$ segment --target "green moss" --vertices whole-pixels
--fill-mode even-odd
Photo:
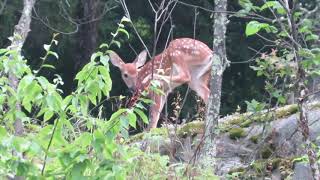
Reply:
[[[267,159],[273,154],[273,150],[268,146],[266,146],[262,148],[261,152],[261,156],[263,159]]]
[[[277,118],[282,118],[295,113],[298,111],[298,105],[296,104],[291,104],[293,105],[289,105],[282,107],[278,108],[275,112]]]
[[[254,169],[257,174],[261,174],[265,171],[267,163],[267,161],[265,160],[257,160],[251,164],[251,167]]]
[[[204,129],[204,121],[194,121],[189,123],[188,123],[184,125],[180,128],[177,131],[177,133],[179,137],[183,137],[187,135],[199,134],[203,133]]]
[[[251,142],[257,144],[259,139],[261,138],[261,135],[253,135],[255,136],[251,136],[250,139]]]
[[[168,129],[163,127],[164,128],[155,128],[151,129],[149,133],[152,135],[162,135],[166,137],[168,137]]]
[[[155,136],[164,136],[162,137],[167,138],[168,136],[168,129],[166,128],[153,128],[155,129],[151,129],[150,132],[145,132],[139,133],[130,137],[130,140],[129,138],[128,143],[140,141],[142,140],[146,137]]]
[[[229,131],[229,137],[232,139],[238,139],[242,137],[245,137],[246,135],[246,133],[244,129],[242,128],[231,128]]]
[[[229,131],[232,127],[236,126],[241,127],[248,127],[253,123],[255,122],[260,123],[271,121],[275,119],[285,118],[285,117],[293,114],[297,112],[299,107],[295,104],[291,105],[289,105],[272,110],[269,111],[265,110],[261,112],[253,114],[254,113],[249,112],[241,114],[236,114],[229,117],[228,116],[228,120],[224,122],[221,126],[222,127],[222,131],[225,132]],[[317,104],[312,104],[311,107],[320,107],[320,103],[315,103]]]
[[[246,120],[240,124],[241,125],[239,126],[244,128],[245,127],[249,127],[250,125],[251,123],[252,125],[252,120],[248,119]]]
[[[291,168],[286,166],[285,169],[283,164],[291,164],[287,162],[291,162],[291,158],[284,158],[286,159],[278,158],[274,158],[272,159],[260,159],[255,161],[251,164],[251,168],[255,171],[257,175],[261,176],[262,175],[266,175],[264,174],[266,171],[268,169],[266,168],[271,166],[272,170],[277,169],[282,169],[291,170]]]
[[[229,174],[238,173],[241,172],[239,173],[243,173],[247,170],[243,167],[240,167],[232,169],[227,173]]]
[[[231,118],[233,119],[227,122],[230,124],[231,125],[238,125],[244,122],[245,121],[245,117],[243,115],[239,114],[238,117]]]
[[[281,161],[281,158],[275,158],[271,160],[271,161],[273,168],[274,169],[278,168]]]
[[[312,104],[311,107],[314,108],[320,108],[320,103],[317,102],[317,103]]]
[[[230,132],[230,139],[235,139],[240,138],[246,136],[245,131],[241,128],[249,127],[252,123],[257,122],[263,122],[270,121],[274,119],[284,118],[285,117],[295,113],[298,111],[298,106],[295,104],[278,108],[272,111],[266,112],[266,111],[259,113],[254,114],[250,113],[236,114],[228,117],[228,119],[223,123],[219,125],[220,132]],[[194,121],[181,126],[177,131],[177,135],[180,137],[184,137],[187,135],[201,134],[204,130],[204,121]],[[156,128],[151,130],[151,135],[163,135],[168,137],[168,132],[166,128]],[[138,141],[143,139],[147,133],[143,132],[145,133],[140,133],[131,137],[129,141],[130,142]],[[257,143],[259,137],[253,136],[249,139],[254,143]],[[320,108],[320,103],[316,103],[309,105],[313,108]],[[267,151],[262,154],[267,155]]]

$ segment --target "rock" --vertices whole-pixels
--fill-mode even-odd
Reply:
[[[292,180],[313,180],[311,169],[309,165],[308,164],[299,162],[300,163],[296,163],[294,169],[294,174]]]
[[[302,163],[298,163],[293,167],[292,158],[306,154],[303,145],[303,138],[301,134],[298,130],[298,122],[299,116],[296,105],[289,105],[276,110],[276,120],[273,121],[271,114],[264,116],[269,118],[259,117],[253,118],[247,114],[238,114],[221,119],[220,123],[222,124],[220,134],[215,138],[217,158],[219,160],[217,166],[218,171],[217,174],[222,176],[235,169],[241,168],[247,170],[244,174],[248,176],[251,171],[258,179],[265,175],[270,179],[282,179],[291,175],[294,169],[293,179],[298,180],[312,180],[310,167]],[[130,143],[138,146],[151,152],[157,152],[163,155],[169,155],[175,161],[187,163],[196,156],[203,138],[203,129],[204,125],[203,121],[195,121],[177,128],[177,131],[170,133],[166,131],[153,132],[151,135],[138,135]],[[320,110],[318,105],[310,109],[308,113],[311,140],[317,143],[317,137],[320,136]],[[272,161],[271,171],[264,164],[262,167],[251,165],[259,165],[259,161],[267,162]],[[288,166],[281,165],[276,165],[274,159],[278,159],[285,162]],[[283,175],[283,169],[291,172]],[[264,172],[258,172],[261,171],[269,170],[267,174]]]
[[[273,144],[276,148],[276,152],[277,156],[284,157],[292,156],[301,155],[303,154],[305,149],[301,146],[303,143],[303,138],[301,134],[298,130],[298,114],[294,114],[286,118],[277,120],[272,122],[271,125],[273,132],[272,142]],[[310,136],[311,140],[316,140],[316,137],[320,135],[320,123],[319,119],[320,115],[320,110],[318,109],[314,109],[316,110],[312,110],[308,113],[310,132]]]

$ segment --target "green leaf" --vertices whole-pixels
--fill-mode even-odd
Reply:
[[[99,71],[103,77],[110,77],[109,71],[108,68],[104,67],[105,66],[101,66],[97,68],[99,69]]]
[[[58,41],[53,39],[52,42],[56,45],[58,45]]]
[[[54,114],[54,112],[52,111],[46,111],[44,114],[44,121],[48,121]]]
[[[121,43],[119,41],[115,40],[113,40],[111,44],[116,44],[118,47],[119,49],[121,47]]]
[[[0,49],[0,55],[5,53],[9,50],[6,49]]]
[[[91,94],[89,94],[88,97],[92,104],[97,105],[97,103],[96,96]]]
[[[128,32],[124,29],[123,28],[119,28],[118,31],[124,33],[127,37],[129,40],[129,36],[130,37]]]
[[[144,123],[148,124],[149,122],[147,117],[144,112],[137,108],[134,108],[134,112],[137,113]]]
[[[73,97],[73,95],[69,95],[63,99],[62,104],[62,109],[64,109],[68,106],[71,101]]]
[[[34,80],[34,76],[32,75],[27,75],[23,77],[19,82],[19,84],[17,90],[19,94],[23,92],[24,90],[25,92],[25,88],[30,85],[33,81]]]
[[[59,59],[59,57],[57,53],[52,51],[48,51],[48,55],[52,55],[56,57],[56,59]]]
[[[79,96],[80,104],[80,108],[82,109],[80,109],[83,115],[87,115],[88,111],[88,109],[89,101],[87,97],[83,95],[81,95]]]
[[[263,23],[261,23],[257,21],[251,21],[247,24],[246,28],[246,32],[245,32],[247,36],[250,36],[255,34],[261,30],[261,29],[265,29],[270,27],[269,24]]]
[[[153,100],[144,98],[139,98],[139,100],[147,104],[152,104],[155,102]]]
[[[109,56],[104,55],[100,57],[100,61],[104,66],[108,67],[109,57]]]
[[[5,128],[2,126],[0,126],[0,139],[2,139],[7,136],[7,132]]]
[[[50,83],[45,77],[41,76],[39,77],[37,77],[37,79],[43,89],[47,89],[50,85]]]
[[[277,13],[281,14],[285,14],[286,12],[283,6],[277,1],[268,1],[259,9],[262,11],[268,8],[276,9]]]
[[[48,52],[50,49],[51,45],[45,44],[43,46],[46,51]]]
[[[109,45],[105,43],[101,44],[99,47],[100,49],[105,48],[109,48]]]
[[[120,115],[119,117],[120,119],[121,131],[124,131],[122,130],[126,131],[129,127],[129,122],[128,115],[124,116],[125,115]]]
[[[245,102],[247,105],[247,111],[250,112],[258,112],[262,111],[265,107],[266,105],[265,103],[261,103],[259,102],[254,99],[250,102],[246,101]]]
[[[47,68],[55,69],[56,68],[52,65],[48,64],[43,64],[42,67]]]
[[[314,34],[309,34],[311,35],[307,35],[305,40],[308,41],[319,40],[319,36]]]
[[[30,113],[32,108],[32,106],[30,102],[31,101],[31,97],[30,99],[26,98],[24,98],[22,102],[23,107]]]
[[[134,112],[130,109],[128,109],[127,112],[127,117],[129,121],[130,126],[133,126],[131,127],[136,128],[136,124],[137,118]]]
[[[61,109],[62,105],[61,106],[62,100],[61,96],[57,93],[55,93],[47,95],[46,100],[47,103],[49,108],[50,108],[51,111],[57,112]]]
[[[91,134],[87,132],[82,133],[76,140],[75,138],[74,144],[76,144],[80,146],[81,147],[85,148],[89,146],[92,142],[93,138]]]
[[[122,16],[121,22],[130,22],[132,21],[128,18],[124,16],[123,18]]]
[[[71,170],[71,174],[69,178],[69,179],[74,180],[86,180],[87,178],[83,176],[83,174],[87,167],[86,164],[86,162],[79,162],[81,163],[74,164],[72,169]]]
[[[96,52],[98,53],[93,53],[90,59],[91,63],[92,62],[98,57],[102,56],[103,55],[102,52]]]
[[[112,114],[109,121],[112,121],[116,119],[120,118],[120,117],[123,113],[127,111],[127,109],[119,109],[119,110]]]

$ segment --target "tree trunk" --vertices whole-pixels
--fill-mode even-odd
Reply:
[[[12,50],[16,50],[19,54],[30,30],[31,17],[33,8],[36,0],[24,0],[24,6],[21,17],[20,18],[18,24],[15,26],[14,30],[12,42],[11,44],[8,48]],[[24,130],[23,124],[21,120],[22,119],[16,119],[14,123],[15,136],[16,135],[20,136],[23,134]],[[9,74],[9,78],[10,84],[13,89],[17,89],[19,81],[18,78],[13,75],[14,74]],[[16,105],[16,109],[17,111],[21,111],[21,104],[17,103]]]
[[[290,26],[289,25],[291,35],[293,39],[293,44],[292,48],[294,53],[295,62],[297,62],[298,71],[297,74],[298,79],[298,83],[296,83],[296,88],[298,91],[299,96],[298,100],[299,118],[298,122],[301,133],[302,133],[306,151],[308,156],[309,162],[313,175],[314,179],[320,180],[320,172],[319,165],[317,159],[317,150],[313,146],[310,137],[309,120],[307,115],[308,113],[308,108],[306,103],[308,100],[308,96],[309,90],[306,82],[307,74],[301,62],[304,60],[298,52],[302,49],[295,42],[299,42],[299,34],[296,22],[294,15],[297,10],[297,2],[293,1],[292,4],[292,8],[287,5],[286,7],[287,11],[287,15]]]
[[[214,30],[213,37],[213,49],[214,53],[212,59],[213,57],[213,63],[211,71],[210,88],[211,92],[208,103],[207,108],[205,125],[204,144],[202,148],[200,156],[201,162],[204,167],[209,167],[215,169],[215,173],[217,173],[217,167],[219,167],[217,156],[217,152],[218,150],[216,145],[219,140],[217,136],[216,128],[218,124],[219,115],[220,111],[221,89],[222,85],[222,77],[224,69],[224,62],[227,62],[225,43],[225,36],[227,24],[227,15],[224,13],[217,13],[214,17],[214,23],[213,30]],[[227,11],[227,0],[215,0],[215,4],[214,11]]]
[[[74,62],[75,64],[74,69],[76,72],[82,68],[86,63],[88,63],[92,54],[95,50],[97,46],[98,30],[98,22],[97,17],[99,13],[99,8],[100,0],[81,0],[79,3],[79,7],[78,16],[80,20],[79,32],[77,34],[77,46],[75,50],[75,58]]]

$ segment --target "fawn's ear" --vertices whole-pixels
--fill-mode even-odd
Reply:
[[[147,57],[147,51],[145,50],[141,52],[136,58],[133,63],[137,66],[135,67],[138,68],[144,65],[146,61]]]
[[[111,63],[115,66],[120,68],[124,63],[120,57],[119,58],[118,54],[112,51],[109,53]]]

